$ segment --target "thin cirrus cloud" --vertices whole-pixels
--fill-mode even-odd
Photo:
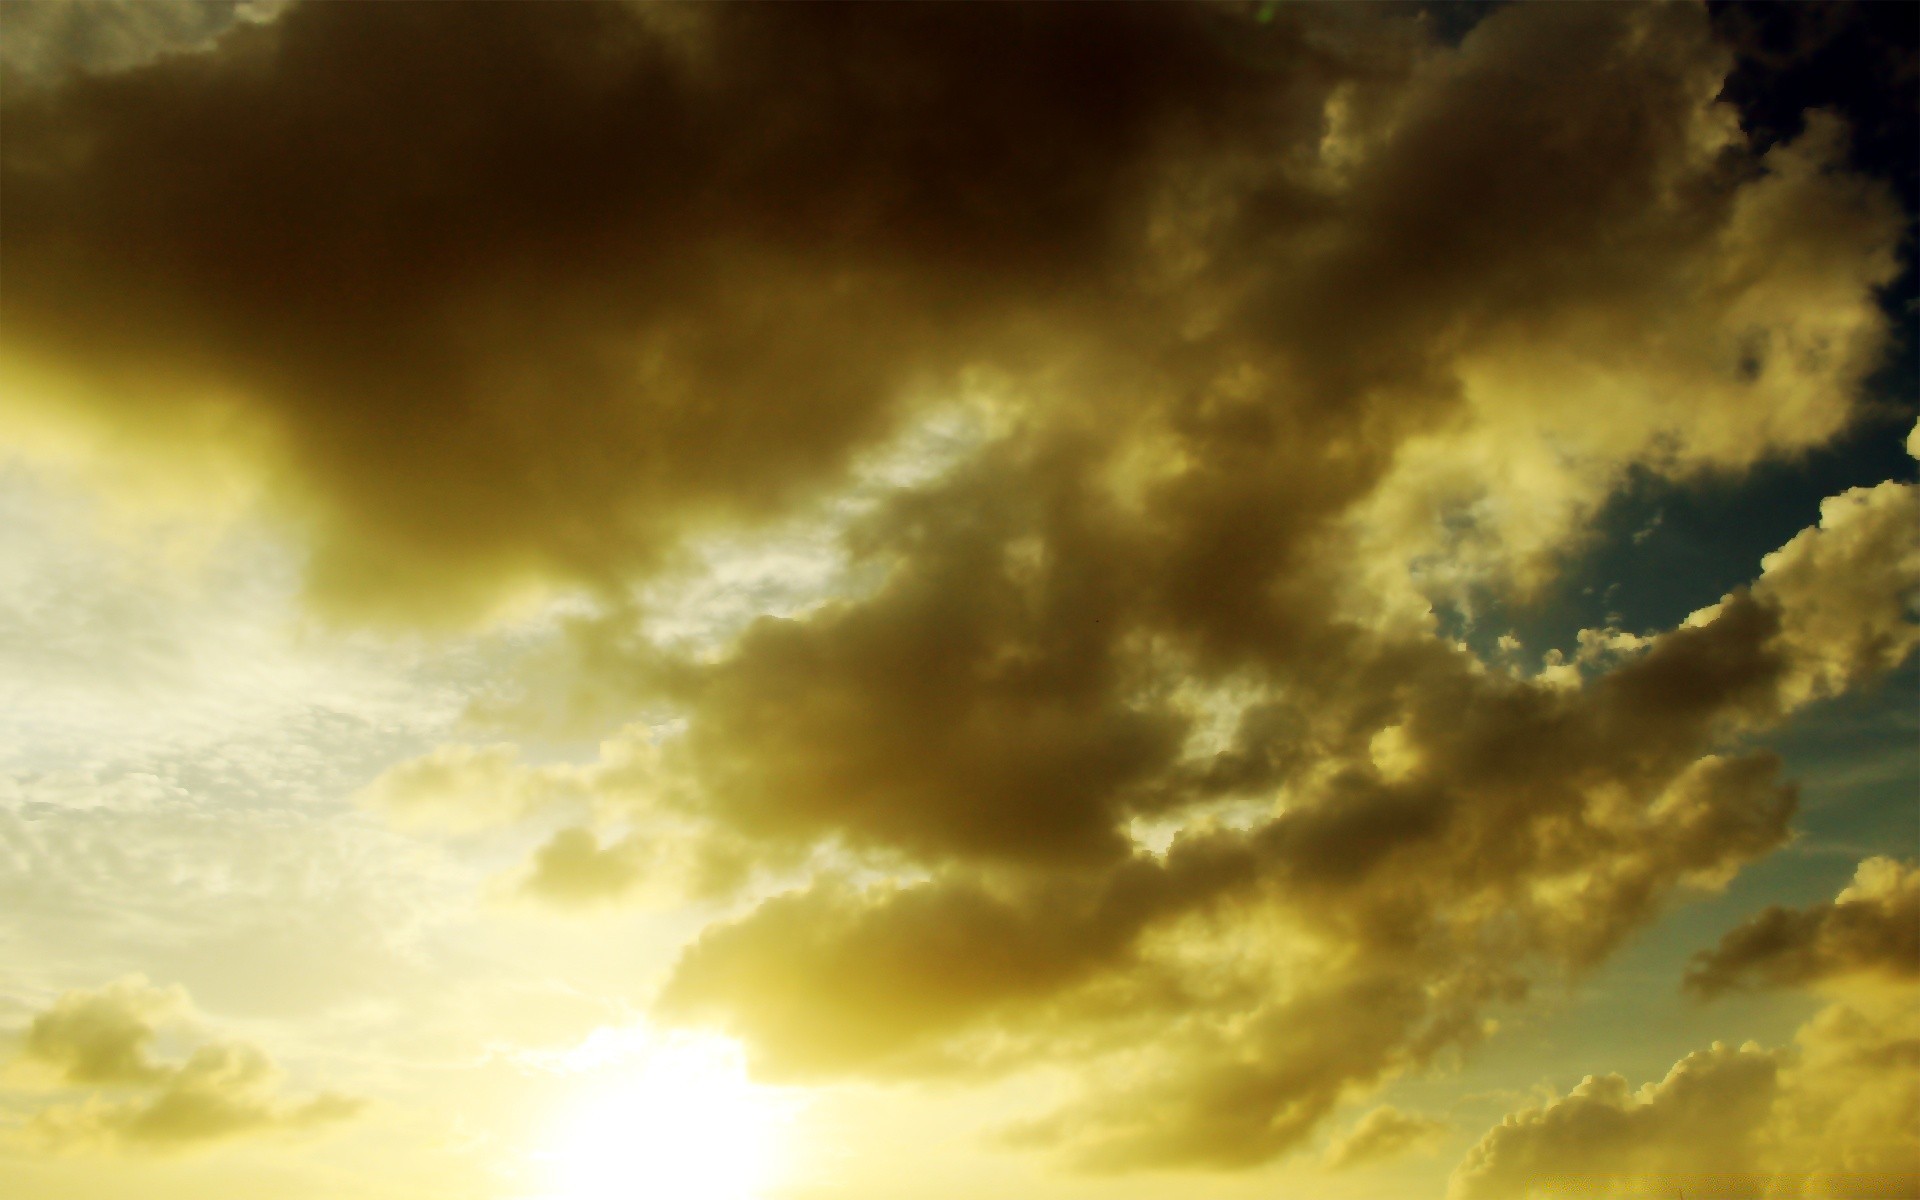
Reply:
[[[1898,277],[1905,216],[1889,188],[1848,166],[1848,129],[1834,113],[1760,146],[1720,95],[1735,61],[1704,10],[1682,5],[1503,6],[1452,46],[1399,6],[302,5],[238,23],[208,47],[90,73],[26,72],[6,86],[0,419],[112,457],[242,473],[306,559],[304,603],[333,622],[458,631],[558,596],[561,629],[473,712],[505,730],[385,766],[352,798],[421,837],[509,835],[537,848],[511,878],[518,896],[575,911],[670,894],[717,915],[660,970],[655,1016],[717,1025],[744,1041],[759,1072],[787,1080],[954,1078],[1064,1065],[1075,1085],[998,1136],[1092,1170],[1255,1167],[1314,1144],[1343,1105],[1476,1046],[1538,990],[1592,969],[1684,895],[1718,888],[1791,840],[1797,785],[1759,742],[1788,719],[1905,663],[1915,647],[1915,488],[1895,480],[1836,494],[1742,586],[1665,631],[1594,630],[1537,673],[1477,656],[1433,615],[1485,589],[1525,603],[1588,543],[1592,518],[1628,477],[1720,481],[1825,445],[1854,426],[1893,337],[1880,295]],[[1501,1126],[1454,1176],[1462,1196],[1507,1195],[1542,1164],[1600,1162],[1599,1129],[1657,1170],[1737,1158],[1777,1133],[1748,1101],[1696,1110],[1691,1096],[1828,1096],[1827,1067],[1883,1034],[1829,1021],[1793,1053],[1716,1047],[1638,1092],[1607,1076]],[[1761,915],[1699,961],[1696,990],[1887,972],[1875,921],[1905,913],[1900,870],[1876,867],[1830,907]],[[651,635],[648,586],[699,568],[704,547],[789,524],[808,545],[807,601],[744,617],[699,645]],[[91,1112],[117,1138],[230,1081],[265,1128],[300,1120],[239,1049],[157,1066],[136,1041],[117,1043],[151,1097]],[[1322,1161],[1358,1169],[1443,1136],[1441,1123],[1380,1105]],[[862,466],[956,418],[975,434],[946,459],[881,486]],[[539,751],[549,708],[601,745],[567,759]]]

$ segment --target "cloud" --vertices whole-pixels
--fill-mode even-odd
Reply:
[[[21,1061],[30,1069],[50,1070],[59,1085],[97,1089],[81,1103],[49,1103],[34,1113],[24,1129],[28,1139],[57,1150],[104,1147],[134,1152],[170,1153],[240,1136],[303,1130],[337,1122],[358,1113],[363,1102],[331,1092],[296,1101],[280,1095],[284,1073],[261,1049],[244,1042],[210,1042],[197,1047],[183,1062],[158,1062],[149,1054],[161,1022],[190,1011],[182,989],[156,989],[135,975],[95,991],[71,990],[33,1018],[22,1044]]]
[[[13,96],[8,103],[7,349],[23,387],[133,443],[215,442],[247,462],[312,534],[314,594],[338,610],[446,620],[543,580],[604,584],[655,567],[686,532],[766,516],[843,476],[849,457],[967,378],[1000,378],[1027,420],[1076,411],[1134,433],[1136,461],[1193,464],[1161,508],[1188,525],[1185,565],[1253,551],[1244,573],[1285,557],[1255,544],[1387,486],[1366,505],[1371,536],[1400,552],[1426,544],[1413,515],[1482,504],[1481,536],[1460,557],[1547,557],[1626,460],[1669,470],[1735,465],[1830,438],[1885,338],[1872,290],[1892,277],[1899,218],[1885,195],[1841,170],[1835,122],[1744,162],[1733,111],[1713,102],[1730,60],[1697,11],[1494,15],[1451,51],[1402,14],[1281,12],[1260,23],[1233,9],[827,10],[347,11],[309,4],[228,30],[213,49]]]
[[[62,995],[52,1007],[34,1017],[24,1040],[23,1055],[29,1061],[55,1069],[61,1081],[76,1085],[146,1085],[162,1081],[168,1073],[149,1057],[156,1022],[185,1012],[188,1000],[181,988],[157,989],[138,976],[117,981],[96,992],[75,991]]]
[[[297,1102],[281,1101],[275,1093],[282,1074],[262,1052],[246,1044],[220,1044],[200,1047],[146,1097],[114,1102],[95,1098],[78,1105],[54,1105],[37,1112],[27,1126],[28,1135],[59,1150],[101,1146],[139,1152],[175,1152],[241,1136],[304,1131],[355,1116],[364,1106],[358,1100],[330,1093]]]
[[[850,451],[887,431],[903,404],[976,361],[1017,362],[1104,303],[1099,289],[1131,272],[1168,168],[1250,140],[1253,120],[1296,124],[1268,74],[1218,51],[1230,35],[1290,57],[1303,36],[1292,19],[1261,27],[1205,11],[908,10],[860,15],[812,8],[663,13],[618,4],[561,12],[398,10],[354,15],[311,4],[226,33],[216,49],[9,100],[7,347],[33,376],[126,432],[190,426],[285,475],[278,495],[313,528],[315,594],[337,607],[422,618],[472,610],[535,578],[593,582],[655,562],[683,527],[769,513],[840,471]],[[171,414],[148,424],[135,402]]]
[[[534,856],[531,872],[521,884],[524,894],[560,905],[582,906],[621,899],[645,880],[648,866],[644,844],[633,837],[603,846],[590,829],[572,826],[555,833]]]
[[[1920,978],[1920,929],[1916,929],[1914,869],[1886,858],[1861,862],[1853,882],[1832,901],[1802,910],[1770,908],[1697,958],[1687,985],[1709,997],[1754,977],[1773,986],[1817,986],[1839,997],[1800,1028],[1791,1046],[1771,1051],[1750,1042],[1736,1050],[1723,1044],[1688,1055],[1663,1080],[1632,1091],[1620,1075],[1590,1076],[1565,1097],[1511,1114],[1486,1134],[1454,1171],[1451,1196],[1463,1200],[1559,1194],[1583,1180],[1590,1194],[1621,1195],[1676,1188],[1742,1197],[1909,1196],[1920,1183],[1920,1021],[1915,984]]]
[[[1637,1195],[1682,1190],[1734,1197],[1892,1197],[1911,1195],[1920,1175],[1920,1086],[1914,1073],[1917,1024],[1909,994],[1898,1005],[1862,1008],[1836,1003],[1799,1030],[1793,1046],[1771,1051],[1751,1043],[1736,1049],[1723,1044],[1687,1055],[1660,1081],[1632,1090],[1620,1075],[1590,1076],[1564,1098],[1510,1114],[1475,1146],[1454,1172],[1449,1195],[1456,1200],[1487,1200],[1563,1194],[1576,1187],[1591,1195]]]
[[[331,614],[432,623],[475,618],[529,588],[584,588],[562,690],[617,734],[593,764],[539,764],[504,745],[443,748],[382,775],[361,799],[403,819],[459,826],[560,823],[522,881],[532,895],[573,902],[632,894],[663,872],[739,905],[689,944],[659,996],[663,1012],[729,1027],[778,1075],[903,1075],[1070,1063],[1085,1087],[1011,1133],[1091,1168],[1254,1165],[1301,1146],[1342,1103],[1485,1037],[1500,1008],[1598,962],[1686,889],[1713,888],[1786,841],[1796,797],[1776,758],[1742,743],[1911,653],[1913,488],[1895,482],[1838,497],[1746,587],[1664,633],[1589,632],[1581,654],[1536,677],[1490,667],[1441,632],[1435,609],[1481,588],[1522,599],[1551,578],[1626,474],[1726,475],[1825,443],[1847,427],[1889,332],[1876,295],[1896,274],[1901,217],[1886,190],[1846,169],[1841,125],[1816,114],[1800,137],[1757,149],[1719,96],[1731,62],[1703,10],[1679,5],[1503,6],[1451,48],[1398,8],[1015,7],[312,6],[226,34],[212,50],[7,98],[4,348],[18,406],[152,456],[219,453],[243,465],[308,542],[312,600]],[[845,570],[826,594],[697,647],[648,636],[646,585],[700,560],[701,538],[831,509]],[[961,408],[981,433],[939,465],[877,488],[855,465]]]
[[[1013,852],[951,836],[934,800],[908,810],[810,809],[800,780],[788,781],[783,818],[816,820],[801,839],[843,836],[854,846],[918,848],[933,872],[926,881],[865,888],[824,880],[706,931],[686,953],[662,997],[669,1014],[718,1022],[749,1041],[766,1070],[799,1076],[932,1070],[1001,1053],[1072,1057],[1090,1080],[1085,1098],[1019,1128],[1019,1141],[1060,1147],[1088,1166],[1255,1163],[1298,1144],[1343,1096],[1483,1037],[1488,1012],[1523,995],[1535,976],[1593,965],[1682,888],[1713,888],[1785,841],[1795,796],[1771,755],[1715,753],[1713,747],[1770,727],[1808,696],[1793,683],[1860,638],[1839,622],[1824,639],[1792,638],[1816,593],[1774,588],[1762,581],[1640,645],[1590,679],[1516,678],[1434,642],[1369,638],[1334,626],[1327,641],[1344,669],[1316,677],[1310,660],[1293,659],[1288,700],[1267,692],[1221,748],[1193,759],[1168,749],[1102,819],[1120,830],[1130,811],[1182,820],[1165,850],[1060,847],[1080,856],[1034,865],[1034,828]],[[758,748],[784,755],[786,706],[755,709],[759,737],[725,741],[741,771]],[[846,704],[834,671],[815,658],[794,706]],[[1227,793],[1277,798],[1225,825],[1189,807]],[[823,761],[868,751],[849,733],[794,741]],[[781,637],[838,636],[841,613],[782,628]],[[884,589],[864,603],[877,623],[917,603]],[[758,828],[721,808],[721,826],[783,841],[792,828]],[[947,706],[959,685],[924,667],[902,681],[925,680]],[[1276,729],[1296,740],[1298,760],[1272,756]],[[1153,1050],[1120,1049],[1153,1027]],[[916,772],[939,755],[925,752],[897,768]],[[1006,585],[974,571],[975,591]],[[1901,575],[1882,582],[1897,595],[1911,584]],[[896,698],[884,711],[910,712],[911,698]],[[1031,804],[1055,794],[1035,784]],[[750,632],[737,653],[759,650]]]
[[[1325,1163],[1329,1169],[1343,1170],[1379,1162],[1432,1143],[1450,1127],[1445,1122],[1419,1114],[1406,1113],[1390,1105],[1382,1105],[1366,1113],[1352,1128],[1329,1147]]]
[[[1765,1181],[1751,1175],[1758,1131],[1766,1123],[1778,1091],[1780,1065],[1774,1056],[1754,1045],[1736,1049],[1717,1042],[1711,1049],[1688,1054],[1662,1080],[1633,1091],[1619,1075],[1589,1076],[1563,1099],[1509,1115],[1474,1148],[1456,1172],[1451,1195],[1464,1200],[1549,1193],[1573,1179],[1591,1179],[1604,1188],[1607,1180],[1682,1187],[1692,1178],[1716,1177],[1715,1195],[1760,1196]]]
[[[751,877],[753,867],[725,831],[673,810],[660,795],[672,783],[661,769],[654,734],[639,725],[602,740],[592,762],[531,764],[516,745],[449,743],[391,766],[352,795],[354,802],[405,828],[457,833],[537,829],[551,830],[527,867],[506,881],[513,895],[567,909],[646,897],[661,899],[730,894]]]
[[[1707,998],[1741,986],[1797,987],[1869,975],[1908,983],[1920,978],[1920,870],[1885,857],[1862,861],[1852,883],[1835,900],[1800,909],[1772,906],[1725,935],[1718,947],[1697,955],[1685,981],[1690,989]]]
[[[1819,527],[1804,531],[1765,559],[1755,593],[1775,601],[1786,616],[1780,635],[1798,666],[1782,684],[1784,702],[1793,705],[1839,693],[1902,662],[1920,642],[1920,627],[1912,618],[1920,603],[1920,549],[1911,534],[1920,521],[1920,489],[1890,481],[1871,488],[1856,488],[1822,501]]]
[[[407,827],[482,828],[514,821],[543,809],[560,805],[582,792],[580,783],[564,765],[545,769],[523,765],[517,747],[509,744],[478,746],[451,743],[388,768],[355,794],[356,803],[384,814],[396,824]]]
[[[48,86],[75,72],[113,72],[148,63],[163,55],[206,50],[223,31],[237,22],[270,20],[285,0],[24,0],[9,9],[7,43],[0,55],[12,87]]]

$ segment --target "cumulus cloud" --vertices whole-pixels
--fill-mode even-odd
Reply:
[[[670,13],[617,4],[558,11],[397,9],[354,14],[316,3],[229,32],[216,49],[9,100],[7,347],[35,378],[131,432],[155,403],[154,431],[190,425],[286,472],[281,498],[313,524],[316,592],[344,606],[427,617],[543,576],[586,581],[653,560],[684,524],[765,513],[839,470],[851,449],[888,429],[901,405],[976,361],[1019,361],[1110,302],[1102,293],[1134,274],[1169,167],[1252,146],[1316,116],[1312,91],[1357,69],[1309,47],[1295,19],[1265,27],[1201,10],[715,9]],[[1266,70],[1219,48],[1222,37],[1304,66],[1302,105]]]
[[[564,765],[544,769],[523,764],[517,747],[509,744],[485,745],[450,744],[389,767],[354,795],[356,803],[383,814],[401,827],[465,829],[508,823],[583,795],[582,781]]]
[[[282,1095],[283,1071],[260,1049],[245,1042],[212,1042],[200,1045],[181,1062],[165,1062],[151,1056],[162,1023],[191,1011],[185,993],[180,988],[158,989],[136,975],[96,990],[69,991],[32,1019],[23,1040],[18,1065],[28,1074],[50,1074],[56,1087],[92,1089],[84,1101],[46,1103],[33,1114],[24,1131],[32,1141],[60,1151],[90,1147],[157,1153],[180,1151],[239,1136],[303,1130],[337,1122],[359,1112],[361,1101],[330,1092],[293,1100]]]
[[[1432,604],[1483,585],[1519,597],[1548,579],[1625,472],[1727,473],[1824,443],[1846,427],[1888,337],[1876,292],[1894,276],[1901,218],[1885,190],[1845,169],[1838,122],[1756,151],[1719,95],[1731,61],[1701,10],[1679,5],[1503,6],[1452,47],[1397,7],[312,6],[227,34],[212,51],[7,97],[1,313],[17,408],[160,454],[207,446],[246,464],[312,544],[311,593],[332,612],[431,621],[471,616],[530,586],[594,588],[564,683],[601,719],[663,731],[611,740],[596,764],[536,765],[506,747],[448,747],[386,773],[361,799],[400,818],[459,825],[562,821],[522,881],[529,894],[574,903],[631,894],[664,859],[741,907],[689,945],[659,996],[666,1014],[730,1027],[774,1074],[917,1073],[1069,1061],[1086,1089],[1010,1133],[1096,1168],[1255,1164],[1298,1147],[1356,1094],[1486,1036],[1493,1015],[1537,983],[1593,966],[1682,889],[1715,887],[1786,840],[1796,793],[1772,756],[1737,743],[1905,658],[1914,645],[1913,488],[1895,483],[1838,497],[1746,587],[1664,633],[1583,638],[1590,651],[1537,678],[1491,667],[1438,632]],[[848,486],[850,463],[959,405],[979,419],[977,445],[874,498],[839,528],[843,586],[708,647],[649,639],[637,594],[707,532],[785,517]]]
[[[426,831],[476,833],[505,827],[550,830],[529,864],[507,881],[512,892],[523,898],[563,908],[578,908],[643,896],[667,899],[731,892],[751,874],[752,863],[742,857],[725,831],[671,809],[660,794],[672,782],[661,770],[654,735],[636,726],[603,740],[589,763],[532,763],[516,745],[450,743],[392,765],[352,795],[354,802],[403,827]]]
[[[1736,121],[1714,98],[1730,61],[1697,11],[1494,15],[1456,51],[1431,46],[1405,14],[1281,10],[1263,23],[1236,9],[812,9],[345,10],[310,4],[228,30],[216,48],[9,99],[6,344],[19,386],[110,423],[119,440],[212,439],[253,460],[315,535],[315,593],[349,609],[429,615],[472,610],[536,578],[598,581],[653,564],[685,529],[765,515],[840,474],[849,455],[970,372],[997,371],[1032,414],[1091,407],[1157,443],[1131,447],[1139,465],[1191,463],[1160,506],[1193,523],[1185,566],[1252,552],[1245,570],[1279,566],[1290,528],[1355,500],[1392,468],[1371,524],[1397,551],[1415,546],[1414,513],[1483,505],[1494,540],[1539,558],[1626,459],[1731,466],[1830,437],[1885,334],[1871,290],[1891,278],[1898,215],[1870,185],[1837,170],[1833,123],[1745,162]],[[1561,446],[1564,471],[1531,448]]]
[[[1687,1055],[1663,1079],[1633,1090],[1620,1075],[1590,1076],[1563,1098],[1511,1114],[1487,1134],[1455,1170],[1449,1195],[1456,1200],[1486,1200],[1567,1194],[1638,1195],[1684,1192],[1733,1197],[1895,1197],[1911,1195],[1920,1181],[1920,1086],[1916,1079],[1916,1023],[1910,995],[1901,1005],[1869,1011],[1837,1003],[1800,1029],[1792,1046],[1772,1051],[1751,1043],[1736,1049],[1723,1044]]]
[[[822,882],[706,932],[686,954],[662,998],[669,1012],[717,1020],[748,1039],[774,1072],[896,1071],[979,1053],[997,1038],[1082,1057],[1096,1083],[1083,1102],[1021,1128],[1021,1140],[1062,1146],[1090,1165],[1256,1162],[1297,1144],[1347,1094],[1480,1038],[1490,1009],[1521,996],[1539,971],[1577,970],[1598,961],[1682,887],[1713,887],[1785,841],[1795,797],[1769,754],[1712,752],[1717,744],[1767,728],[1806,698],[1793,684],[1855,635],[1812,641],[1782,635],[1806,624],[1796,594],[1769,591],[1763,583],[1658,636],[1591,680],[1517,679],[1434,641],[1380,640],[1334,629],[1343,672],[1290,659],[1290,693],[1247,706],[1225,746],[1191,757],[1169,743],[1126,789],[1109,789],[1095,828],[1122,830],[1139,814],[1187,817],[1166,849],[1108,850],[1063,836],[1057,863],[1033,864],[1036,829],[1010,851],[954,833],[933,800],[908,811],[839,806],[849,792],[821,790],[826,808],[812,809],[805,776],[785,779],[781,819],[810,825],[759,827],[720,808],[726,826],[774,839],[840,838],[843,844],[917,848],[936,869],[928,882],[865,888]],[[815,659],[804,698],[754,710],[759,739],[728,742],[738,772],[758,747],[786,754],[780,721],[803,718],[815,696],[832,706],[837,675]],[[1224,825],[1189,807],[1220,795],[1269,796],[1272,807]],[[849,735],[794,740],[820,763],[870,751]],[[780,638],[838,637],[841,612],[783,625]],[[1160,1022],[1154,1050],[1113,1050],[1143,1020]],[[1041,805],[1056,794],[1041,778],[1002,802]],[[882,589],[860,619],[918,603]],[[955,687],[925,668],[940,704],[955,703]],[[896,769],[916,773],[933,757],[926,753]],[[1170,698],[1161,711],[1191,721]],[[759,651],[751,632],[737,652]]]
[[[572,825],[554,834],[537,852],[521,888],[527,895],[562,905],[582,906],[621,899],[645,880],[648,865],[644,843],[630,837],[603,846],[590,829]]]
[[[186,1012],[188,1002],[184,990],[151,988],[143,978],[133,977],[115,982],[96,992],[74,991],[59,997],[51,1008],[33,1017],[23,1044],[23,1055],[29,1062],[53,1068],[63,1082],[78,1085],[142,1085],[160,1082],[168,1073],[149,1057],[158,1021]]]
[[[1464,1200],[1561,1194],[1578,1185],[1591,1195],[1624,1195],[1676,1189],[1740,1197],[1896,1197],[1920,1188],[1920,1066],[1920,916],[1914,908],[1916,874],[1910,865],[1878,857],[1861,863],[1853,882],[1832,901],[1801,910],[1770,908],[1698,958],[1687,985],[1709,996],[1754,978],[1773,986],[1815,985],[1840,996],[1799,1029],[1791,1046],[1770,1050],[1751,1043],[1736,1049],[1720,1043],[1682,1059],[1663,1080],[1632,1091],[1620,1075],[1590,1076],[1565,1097],[1511,1114],[1486,1134],[1455,1170],[1450,1196]]]
[[[1792,987],[1865,976],[1910,983],[1920,979],[1920,872],[1911,864],[1874,857],[1861,863],[1852,883],[1833,900],[1801,910],[1772,906],[1727,934],[1716,948],[1698,954],[1686,980],[1688,988],[1708,997],[1742,986]]]
[[[1758,1133],[1769,1117],[1779,1088],[1779,1064],[1774,1055],[1752,1045],[1736,1049],[1717,1042],[1711,1049],[1687,1055],[1661,1080],[1634,1091],[1621,1075],[1589,1076],[1563,1099],[1508,1116],[1473,1149],[1456,1173],[1451,1195],[1464,1199],[1553,1193],[1575,1180],[1592,1181],[1600,1194],[1608,1194],[1609,1180],[1619,1180],[1621,1188],[1673,1186],[1684,1189],[1689,1181],[1714,1178],[1713,1195],[1762,1196],[1763,1180],[1751,1174]]]
[[[1431,1143],[1449,1128],[1446,1122],[1419,1114],[1404,1112],[1390,1105],[1382,1105],[1366,1113],[1352,1128],[1329,1147],[1325,1162],[1330,1169],[1344,1170],[1385,1160]]]
[[[1920,626],[1912,619],[1920,604],[1920,543],[1912,534],[1920,525],[1920,489],[1891,482],[1868,488],[1856,488],[1823,501],[1818,528],[1806,530],[1765,559],[1755,593],[1775,601],[1786,618],[1778,637],[1790,647],[1797,668],[1781,685],[1787,704],[1835,695],[1902,662],[1920,642]]]

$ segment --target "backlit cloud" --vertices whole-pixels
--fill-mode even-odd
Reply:
[[[443,720],[316,801],[557,909],[684,900],[677,922],[620,927],[649,948],[623,1000],[739,1037],[757,1072],[790,1080],[1001,1078],[1053,1066],[1067,1085],[1001,1124],[1000,1139],[1093,1170],[1257,1167],[1310,1144],[1343,1108],[1479,1044],[1535,993],[1583,976],[1686,895],[1715,890],[1792,839],[1799,784],[1763,739],[1797,716],[1899,668],[1920,644],[1920,492],[1898,478],[1841,491],[1729,592],[1722,578],[1648,629],[1609,615],[1556,648],[1475,621],[1544,601],[1629,480],[1723,487],[1849,434],[1896,339],[1885,308],[1907,224],[1894,190],[1849,166],[1849,127],[1831,112],[1762,138],[1723,95],[1736,60],[1705,9],[1687,5],[1501,5],[1454,44],[1417,5],[345,5],[203,13],[67,25],[36,8],[34,61],[1,86],[0,427],[85,463],[229,482],[300,555],[303,612],[451,643],[481,625],[513,646],[467,664],[465,727]],[[1638,1091],[1611,1075],[1509,1119],[1455,1175],[1462,1196],[1523,1194],[1534,1171],[1622,1162],[1653,1173],[1777,1159],[1831,1098],[1816,1067],[1905,1037],[1895,1016],[1863,1008],[1810,1025],[1798,1050],[1714,1047]],[[346,1102],[284,1099],[266,1056],[237,1042],[161,1058],[154,1034],[179,1000],[133,984],[65,997],[34,1023],[27,1057],[73,1086],[128,1090],[35,1117],[57,1139],[159,1145],[330,1120]],[[1699,961],[1697,989],[1886,975],[1911,910],[1910,869],[1880,865],[1830,907],[1761,915]],[[1377,1106],[1330,1153],[1336,1167],[1384,1160],[1441,1132],[1433,1120]]]
[[[1129,795],[1150,798],[1147,814],[1176,815],[1229,789],[1277,796],[1275,807],[1231,825],[1195,816],[1160,854],[1140,845],[1039,866],[948,834],[937,802],[883,815],[945,852],[929,882],[861,889],[826,881],[768,902],[735,924],[709,929],[681,961],[664,997],[670,1011],[718,1016],[762,1051],[769,1066],[798,1072],[911,1069],[922,1056],[968,1058],[986,1033],[1085,1058],[1098,1083],[1083,1104],[1022,1128],[1021,1139],[1074,1146],[1090,1164],[1257,1161],[1297,1144],[1346,1092],[1430,1061],[1442,1048],[1476,1042],[1497,1005],[1519,999],[1539,972],[1588,967],[1651,917],[1678,887],[1711,887],[1784,842],[1795,799],[1770,755],[1714,753],[1725,740],[1772,725],[1806,697],[1794,684],[1863,641],[1859,628],[1912,589],[1912,574],[1895,572],[1855,619],[1817,640],[1793,638],[1817,592],[1774,588],[1777,557],[1752,590],[1737,592],[1593,679],[1512,678],[1442,644],[1374,639],[1347,630],[1338,646],[1352,674],[1291,676],[1291,704],[1274,695],[1242,716],[1239,745],[1192,759],[1170,749]],[[1310,769],[1245,760],[1275,728],[1294,731]],[[898,830],[877,837],[855,813],[829,814],[814,833],[912,847]],[[759,740],[730,743],[736,756],[785,750],[766,730],[793,709],[761,712]],[[1152,1050],[1132,1045],[1123,1030],[1149,1019],[1163,1023]],[[1909,525],[1888,522],[1878,551],[1898,561]],[[807,696],[833,695],[835,674],[815,660]],[[1803,549],[1855,535],[1846,525],[1803,533]],[[1911,489],[1888,484],[1887,504],[1912,504]],[[805,742],[830,755],[852,738]],[[794,781],[787,816],[807,813]],[[1119,807],[1105,820],[1116,831],[1132,809]]]
[[[1821,983],[1842,997],[1807,1021],[1787,1048],[1716,1045],[1683,1058],[1663,1079],[1634,1090],[1620,1075],[1590,1076],[1564,1097],[1511,1114],[1486,1134],[1455,1170],[1451,1195],[1458,1200],[1554,1195],[1584,1185],[1584,1194],[1624,1195],[1680,1189],[1736,1197],[1897,1197],[1920,1187],[1920,1073],[1915,1070],[1920,1035],[1910,914],[1893,911],[1911,892],[1912,870],[1888,859],[1863,862],[1855,881],[1832,902],[1803,910],[1773,909],[1732,933],[1689,980],[1707,992],[1722,990],[1749,969],[1775,985]],[[1880,965],[1898,982],[1892,989],[1865,974]]]

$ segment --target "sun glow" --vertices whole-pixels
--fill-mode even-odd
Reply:
[[[749,1081],[739,1047],[717,1038],[674,1037],[653,1043],[640,1053],[637,1069],[623,1070],[617,1080],[591,1093],[563,1114],[543,1154],[549,1186],[540,1200],[764,1200],[782,1163],[789,1104],[776,1092]]]

